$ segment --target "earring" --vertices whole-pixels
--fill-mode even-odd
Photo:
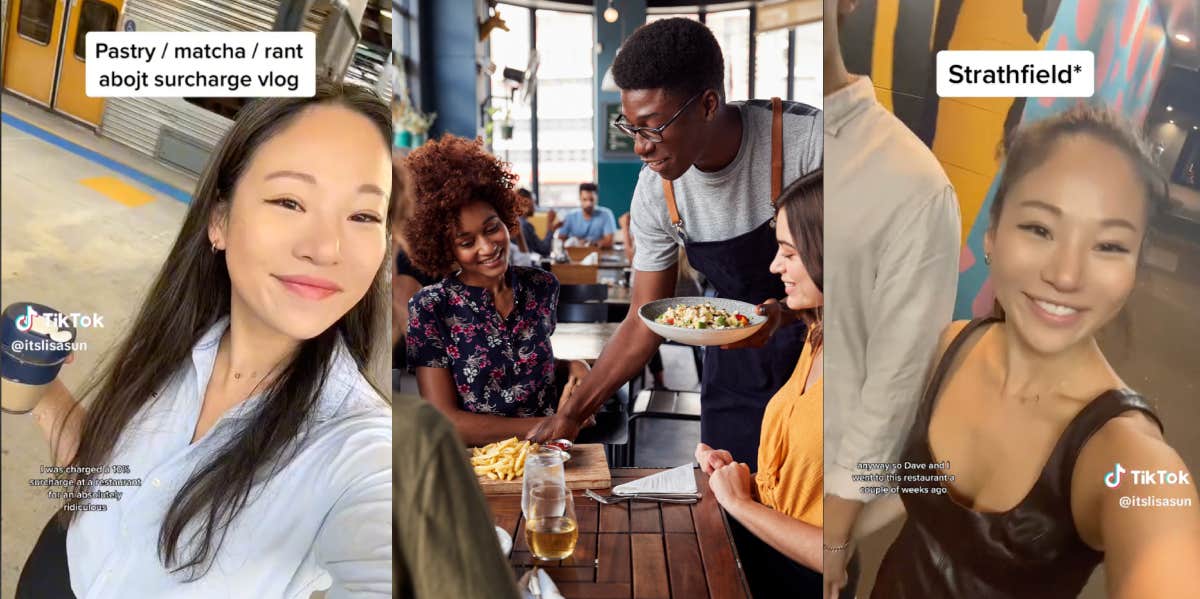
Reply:
[[[211,248],[213,254],[217,254],[219,250],[218,250],[216,242],[213,242]]]
[[[992,261],[991,258],[990,253],[985,253],[984,259],[985,265],[990,265]]]

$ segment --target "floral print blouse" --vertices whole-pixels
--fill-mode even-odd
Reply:
[[[461,409],[475,413],[522,417],[554,415],[557,402],[554,391],[555,364],[550,339],[556,325],[559,283],[553,275],[540,269],[510,266],[506,275],[514,293],[514,308],[506,319],[499,316],[490,290],[464,284],[453,275],[420,290],[410,301],[406,348],[410,373],[418,367],[449,368],[456,386]]]

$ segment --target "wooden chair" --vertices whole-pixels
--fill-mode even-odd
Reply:
[[[558,279],[561,285],[588,285],[598,283],[599,265],[557,264],[552,265],[552,266],[552,272]]]
[[[544,212],[536,212],[526,219],[532,224],[537,235],[541,238],[545,237],[548,225],[548,213]]]
[[[578,285],[566,284],[560,284],[560,290],[559,299],[560,303],[602,302],[606,300],[609,294],[607,285],[599,284]]]
[[[608,322],[608,306],[603,303],[590,302],[584,303],[564,303],[560,302],[557,311],[557,321],[563,323],[603,323]]]
[[[629,418],[627,447],[625,457],[631,466],[636,465],[636,449],[638,421],[644,419],[655,419],[700,421],[700,393],[691,391],[679,391],[652,389],[644,389],[638,393],[632,407]]]
[[[592,426],[583,428],[574,443],[604,443],[606,456],[611,468],[624,467],[628,466],[629,418],[629,398],[628,385],[623,385],[609,398],[595,414],[596,423]],[[554,398],[560,397],[569,374],[568,370],[560,361],[555,370]]]

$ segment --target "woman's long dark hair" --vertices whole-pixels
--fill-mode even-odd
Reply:
[[[389,106],[369,89],[319,80],[312,98],[265,98],[246,104],[216,150],[199,181],[179,235],[122,341],[106,355],[101,367],[79,398],[91,396],[78,450],[69,466],[106,466],[119,439],[133,418],[189,359],[193,347],[202,335],[230,312],[231,284],[224,255],[212,252],[207,231],[212,216],[227,215],[236,185],[257,149],[296,119],[304,110],[319,104],[342,105],[369,119],[380,133],[381,150],[390,152],[391,122]],[[249,420],[205,463],[198,467],[171,502],[159,531],[158,552],[163,565],[174,572],[186,571],[187,581],[198,579],[209,570],[231,523],[248,502],[255,484],[279,472],[297,452],[323,387],[339,337],[343,340],[361,373],[373,355],[372,334],[388,311],[387,269],[391,260],[385,256],[366,295],[347,313],[321,335],[302,341],[289,362],[277,367],[278,377],[263,390],[264,397]],[[395,175],[384,228],[389,231],[398,206],[399,186]],[[69,527],[75,512],[63,510],[61,523]]]
[[[823,168],[819,168],[795,180],[782,191],[776,203],[777,212],[782,212],[787,221],[798,254],[810,277],[819,291],[823,292]],[[816,307],[802,312],[801,317],[809,324],[813,346],[819,346],[823,339],[823,307]]]

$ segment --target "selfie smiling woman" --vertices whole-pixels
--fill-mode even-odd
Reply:
[[[391,122],[388,105],[368,89],[320,81],[312,98],[267,98],[247,104],[215,151],[197,185],[181,229],[143,303],[89,385],[74,395],[57,379],[34,412],[59,466],[128,468],[112,478],[140,479],[140,486],[123,487],[120,500],[68,500],[66,508],[46,526],[22,572],[17,597],[300,597],[328,587],[330,596],[391,596],[391,410],[384,396],[363,374],[377,351],[386,351],[388,232],[396,207],[390,150]],[[108,490],[84,486],[68,490]]]
[[[1083,105],[1019,129],[1006,142],[1005,165],[990,212],[985,247],[996,303],[991,316],[953,323],[943,331],[935,368],[901,456],[899,476],[921,481],[920,464],[934,464],[950,481],[904,484],[919,491],[890,496],[869,509],[895,509],[908,517],[882,562],[871,597],[875,599],[928,597],[1055,598],[1078,596],[1097,565],[1103,563],[1110,598],[1177,597],[1183,588],[1196,588],[1195,564],[1200,562],[1200,510],[1196,510],[1197,491],[1177,450],[1166,441],[1153,397],[1143,397],[1118,375],[1095,338],[1102,328],[1117,320],[1137,282],[1149,232],[1167,200],[1166,186],[1146,145],[1127,122],[1100,107]],[[1133,487],[1109,476],[1119,468],[1177,473],[1181,483],[1146,481]],[[1162,503],[1139,510],[1125,502],[1130,494],[1155,497]]]

